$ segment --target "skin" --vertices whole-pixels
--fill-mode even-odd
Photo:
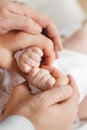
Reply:
[[[17,61],[18,63],[19,68],[24,72],[27,73],[27,78],[28,82],[34,86],[35,87],[40,89],[41,90],[45,90],[51,88],[55,86],[56,78],[57,80],[60,86],[61,85],[66,85],[68,84],[68,80],[67,76],[66,76],[61,72],[55,68],[53,67],[46,66],[42,66],[42,68],[39,68],[41,60],[41,58],[43,55],[43,51],[39,48],[35,46],[33,46],[23,51],[22,55],[21,53]]]
[[[50,38],[53,41],[54,45],[54,46],[56,57],[58,56],[58,51],[62,49],[61,39],[58,32],[57,28],[51,19],[46,16],[38,11],[21,2],[11,2],[13,1],[9,2],[10,1],[6,2],[5,0],[1,1],[0,2],[0,34],[5,34],[10,31],[13,30],[20,30],[26,32],[30,34],[37,34],[41,33],[42,29],[44,29],[46,36]]]
[[[57,83],[58,86],[64,86],[68,85],[69,79],[66,77],[68,76],[66,76],[58,70],[56,68],[47,66],[42,66],[45,68],[32,68],[27,76],[27,79],[30,84],[43,91],[54,87],[55,87]]]
[[[17,64],[21,70],[22,71],[25,73],[28,73],[31,69],[33,67],[39,68],[40,64],[41,61],[44,54],[43,55],[43,51],[38,47],[36,46],[32,46],[24,50],[22,54],[19,54],[18,58],[17,56]]]
[[[78,30],[70,37],[67,39],[66,40],[63,45],[64,45],[64,48],[75,51],[82,53],[87,55],[87,34],[86,36],[87,32],[87,23]],[[73,46],[72,47],[72,45],[73,45]]]
[[[15,51],[16,53],[19,50],[24,49],[31,46],[37,46],[43,50],[44,54],[44,60],[42,64],[47,65],[52,65],[53,62],[55,58],[55,55],[53,43],[51,40],[41,34],[36,35],[28,34],[23,32],[17,31],[13,31],[6,34],[2,35],[0,35],[0,61],[2,61],[4,62],[0,62],[0,67],[15,71],[20,74],[22,73],[20,72],[16,62],[14,58]],[[3,61],[4,57],[6,59]],[[45,43],[47,44],[44,44]]]
[[[79,105],[79,109],[78,114],[80,120],[87,120],[87,95]]]
[[[10,115],[16,114],[19,115],[23,116],[30,120],[32,120],[31,121],[35,127],[36,130],[41,130],[39,129],[45,130],[51,129],[49,130],[68,130],[66,129],[70,130],[72,127],[73,122],[75,118],[77,112],[79,95],[76,85],[76,84],[70,75],[69,77],[68,75],[69,81],[69,86],[63,87],[65,86],[58,86],[60,87],[55,86],[55,87],[51,89],[36,95],[32,95],[30,94],[28,89],[26,86],[26,84],[22,84],[16,87],[13,92],[11,96],[11,97],[8,102],[5,110],[5,114],[3,118],[4,119]],[[67,121],[66,119],[67,117]],[[33,113],[35,114],[32,114]]]
[[[70,37],[71,38],[66,39],[66,40],[63,45],[64,45],[64,48],[74,51],[79,52],[83,54],[87,55],[87,21],[86,21],[83,26]],[[86,106],[87,102],[87,95],[79,105],[79,109],[78,114],[79,119],[82,120],[87,119],[87,104]]]
[[[38,68],[35,68],[31,69],[27,77],[29,83],[35,87],[43,91],[53,87],[56,81],[54,77],[52,76],[48,70],[41,68],[42,69]]]
[[[24,93],[24,90],[27,87],[25,86],[27,85],[23,84],[16,89],[17,94],[15,93],[11,99],[12,103],[13,102],[13,106],[9,105],[6,105],[10,107],[10,108],[5,109],[10,111],[7,112],[5,111],[6,112],[2,120],[11,115],[15,114],[23,116],[30,120],[34,125],[37,130],[41,129],[42,127],[42,130],[48,130],[49,128],[53,130],[53,128],[56,130],[60,129],[63,130],[71,129],[73,122],[77,112],[77,107],[79,95],[78,92],[76,85],[71,77],[68,77],[70,82],[69,81],[69,85],[65,87],[61,86],[58,87],[58,85],[51,89],[37,95],[31,95],[27,89],[27,93],[29,94]],[[0,43],[6,43],[4,44],[0,44],[1,45],[1,49],[0,53],[6,56],[8,56],[5,54],[8,54],[8,52],[11,57],[12,56],[14,51],[15,53],[17,49],[23,49],[23,46],[28,46],[27,45],[28,43],[25,45],[21,40],[20,43],[18,37],[16,37],[17,35],[14,37],[17,38],[13,40],[13,39],[9,41],[10,42],[14,41],[18,40],[17,45],[18,45],[17,47],[16,45],[11,43],[9,47],[8,45],[8,38],[5,39],[4,35],[2,41],[5,41]],[[66,121],[66,118],[69,119],[70,123],[68,126],[68,121]],[[61,116],[61,112],[64,115],[66,115],[61,118],[60,118]],[[1,66],[8,68],[8,64],[4,64],[7,66]],[[46,119],[48,119],[49,121],[50,122],[46,123]],[[20,38],[23,38],[24,35],[20,36],[19,34]],[[33,118],[32,113],[35,113]],[[8,57],[5,59],[9,61]],[[52,74],[58,75],[53,71],[54,73]],[[2,65],[2,62],[0,62],[0,65]],[[8,104],[12,104],[10,101]],[[63,125],[61,125],[61,122],[63,122]],[[41,118],[42,122],[38,122],[40,121]],[[10,32],[12,33],[11,37],[14,33]],[[23,89],[22,90],[22,86],[24,86]],[[11,69],[10,67],[12,66],[9,66],[10,70]],[[32,104],[35,102],[35,105]],[[50,118],[50,120],[48,118],[49,116]],[[0,61],[2,61],[1,58]],[[2,53],[1,52],[5,51]],[[61,101],[61,106],[60,104]],[[37,111],[40,110],[42,111]],[[29,113],[31,114],[26,114]],[[43,116],[46,115],[45,117]],[[8,37],[8,33],[7,36]],[[15,49],[15,45],[16,47]],[[21,93],[21,97],[20,95]],[[17,106],[18,104],[18,108]],[[66,114],[66,110],[67,112]],[[21,91],[23,92],[20,92]],[[13,98],[13,101],[12,100]],[[47,113],[49,114],[46,114]],[[40,116],[37,116],[38,115]],[[59,116],[56,116],[57,115]]]

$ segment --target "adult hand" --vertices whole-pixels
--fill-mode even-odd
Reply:
[[[71,86],[65,86],[67,87],[61,86],[57,87],[57,86],[51,89],[36,95],[30,95],[28,89],[27,87],[26,89],[26,85],[21,85],[17,87],[16,87],[11,96],[7,104],[7,106],[5,110],[5,115],[3,119],[4,119],[10,115],[15,114],[20,115],[25,117],[31,121],[35,127],[36,130],[69,130],[72,128],[73,122],[77,113],[78,105],[79,94],[77,88],[76,84],[70,75],[69,77],[68,77],[70,81],[69,84]]]
[[[59,70],[56,68],[52,66],[46,66],[42,65],[41,67],[48,70],[53,77],[54,77],[56,82],[55,83],[53,87],[58,86],[65,86],[69,84],[69,80],[68,77]]]
[[[39,68],[35,67],[37,68],[32,68],[27,75],[26,78],[28,82],[28,84],[31,84],[36,90],[39,89],[38,91],[39,93],[39,90],[42,91],[49,89],[56,86],[64,86],[68,85],[69,81],[68,77],[62,73],[62,72],[55,68],[51,66],[42,66],[42,68]],[[50,79],[53,78],[52,80]],[[36,92],[37,94],[37,91]]]
[[[8,32],[8,31],[15,30],[20,30],[26,32],[30,34],[36,34],[41,33],[42,29],[44,29],[48,37],[53,41],[55,48],[56,56],[59,49],[60,51],[62,48],[61,40],[56,26],[55,25],[52,21],[52,20],[48,18],[48,17],[32,8],[23,3],[19,2],[7,2],[3,1],[5,2],[0,2],[0,34],[4,34]]]
[[[51,65],[53,62],[55,58],[55,54],[53,45],[52,41],[43,35],[41,34],[35,35],[29,34],[22,32],[18,31],[14,31],[3,35],[0,35],[0,66],[4,68],[10,69],[11,70],[15,70],[17,73],[19,69],[18,68],[15,60],[14,57],[15,52],[19,50],[24,49],[30,46],[34,46],[33,45],[40,47],[43,50],[44,54],[44,60],[43,64],[47,65]]]

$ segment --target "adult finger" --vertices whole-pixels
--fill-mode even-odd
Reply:
[[[48,66],[42,65],[42,68],[44,68],[48,70],[49,70],[49,71],[52,75],[53,77],[57,78],[61,76],[62,74],[63,76],[63,73],[54,67],[52,66]]]
[[[14,44],[13,47],[14,52],[20,50],[20,49],[24,49],[30,46],[37,46],[42,49],[44,53],[44,57],[43,64],[46,65],[52,65],[53,62],[55,58],[55,54],[53,44],[51,40],[44,36],[40,34],[36,35],[27,34],[22,32],[21,33],[19,32],[18,31],[19,35],[18,36],[16,35],[17,37],[15,37],[15,42],[18,44]],[[17,38],[19,36],[20,38],[21,36],[21,40],[19,42]]]
[[[9,32],[7,31],[16,30],[21,30],[32,34],[36,34],[41,33],[42,29],[42,27],[36,22],[31,18],[26,16],[25,14],[25,10],[23,10],[23,9],[19,4],[19,7],[14,4],[16,3],[12,2],[3,2],[5,3],[0,6],[2,8],[0,9],[2,18],[0,21],[1,25],[0,26],[0,34],[3,34]],[[12,8],[13,7],[16,12],[17,13],[15,13],[11,10]],[[20,8],[20,12],[23,12],[19,14],[19,10]]]
[[[40,25],[30,18],[25,16],[20,16],[9,13],[9,17],[10,17],[8,21],[7,19],[5,26],[7,27],[4,27],[6,29],[2,30],[2,31],[1,35],[2,34],[9,32],[11,30],[21,30],[30,34],[37,34],[41,33],[42,29]],[[3,26],[3,22],[2,25]],[[9,22],[10,21],[12,22]]]
[[[36,35],[33,35],[18,31],[12,31],[14,32],[10,32],[4,35],[2,35],[4,45],[3,43],[2,45],[5,51],[5,57],[7,57],[5,61],[6,64],[3,66],[6,67],[8,63],[8,69],[14,68],[13,69],[13,70],[17,68],[15,59],[12,57],[15,53],[16,52],[23,49],[27,48],[31,46],[37,46],[43,50],[44,54],[44,62],[42,62],[46,65],[52,65],[53,62],[55,58],[55,54],[53,44],[51,40],[44,36],[40,34]],[[10,46],[8,46],[7,41],[9,41],[9,35],[10,37]],[[13,42],[13,38],[14,40],[16,42]]]
[[[43,28],[45,29],[47,36],[51,39],[52,39],[53,42],[55,46],[56,55],[59,49],[60,51],[62,48],[61,39],[58,32],[56,25],[52,22],[52,20],[48,18],[48,17],[32,8],[28,7],[26,4],[20,3],[14,3],[16,4],[13,3],[11,4],[9,4],[8,7],[9,11],[17,15],[24,15],[31,18],[36,22]],[[27,25],[28,27],[28,23],[27,21]]]
[[[38,95],[39,99],[38,97],[38,103],[40,99],[41,103],[47,105],[45,106],[50,106],[56,104],[56,103],[60,103],[60,102],[65,100],[71,96],[72,94],[72,88],[71,87],[67,85],[68,86],[63,87],[65,86],[61,86],[55,87],[44,92],[37,95],[36,96],[36,100]]]
[[[50,66],[44,66],[43,64],[42,68],[44,68],[48,70],[49,70],[50,73],[56,80],[55,86],[65,85],[64,86],[68,84],[69,81],[66,75],[65,75],[60,71],[54,67]]]

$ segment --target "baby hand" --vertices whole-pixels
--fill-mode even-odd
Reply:
[[[30,84],[31,85],[43,91],[44,90],[48,89],[53,87],[55,83],[55,78],[53,77],[52,76],[48,70],[41,68],[35,68],[31,69],[27,77],[27,79]]]
[[[54,67],[50,67],[48,66],[47,68],[47,66],[43,68],[35,68],[31,69],[27,77],[27,79],[30,84],[31,85],[41,90],[46,90],[53,87],[58,86],[64,86],[68,85],[69,81],[69,80],[66,75],[65,75],[55,68]]]
[[[33,47],[29,47],[28,49],[24,50],[24,51],[19,57],[18,61],[18,65],[21,70],[22,71],[26,73],[28,73],[31,69],[33,67],[39,67],[40,66],[41,58],[43,55],[43,51],[39,48],[35,46],[31,46]]]

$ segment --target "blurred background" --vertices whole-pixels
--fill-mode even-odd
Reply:
[[[86,14],[87,16],[87,0],[78,0],[78,1],[80,4],[82,8]]]
[[[73,33],[79,28],[81,27],[83,22],[85,21],[87,12],[87,0],[42,0],[44,1],[40,0],[18,0],[16,1],[20,1],[28,3],[31,6],[37,9],[42,12],[43,12],[47,15],[52,18],[57,26],[59,31],[62,36],[67,37],[71,35]]]

